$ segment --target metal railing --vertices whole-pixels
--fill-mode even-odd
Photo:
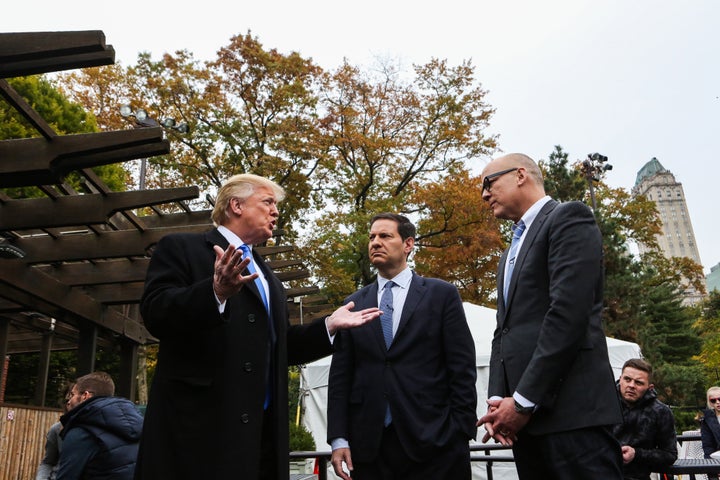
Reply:
[[[492,455],[490,452],[508,450],[511,448],[497,444],[480,445],[470,444],[471,462],[485,462],[487,478],[489,480],[493,480],[493,464],[496,462],[514,462],[513,455]],[[328,465],[331,455],[331,451],[296,451],[290,453],[290,460],[308,459],[313,458],[317,460],[317,470],[318,480],[327,480]],[[476,453],[481,451],[481,455]]]
[[[493,480],[493,464],[500,462],[514,462],[514,458],[511,454],[507,455],[493,455],[492,452],[503,451],[509,451],[510,447],[503,446],[498,444],[470,444],[471,462],[485,462],[486,474],[488,480]],[[331,455],[331,451],[299,451],[290,453],[290,459],[293,460],[313,458],[317,460],[317,470],[318,480],[327,480],[328,476],[328,465]],[[677,440],[681,444],[685,441],[700,441],[700,434],[688,434],[686,435],[678,435]]]

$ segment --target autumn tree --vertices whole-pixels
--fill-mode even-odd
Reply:
[[[695,331],[698,333],[702,341],[702,345],[695,358],[703,364],[705,370],[706,382],[706,387],[719,384],[720,382],[720,351],[720,292],[716,289],[709,293],[707,298],[700,306],[698,310],[698,317],[694,326]]]
[[[35,111],[60,135],[87,133],[98,131],[98,127],[94,116],[86,111],[81,104],[69,100],[54,86],[53,82],[42,76],[8,78],[9,85],[32,106]],[[0,101],[0,139],[20,139],[40,136],[39,132],[11,106],[4,101]],[[109,187],[119,191],[125,190],[127,177],[121,165],[114,164],[92,168]],[[2,189],[10,198],[23,198],[44,196],[35,186]],[[65,180],[68,184],[81,191],[81,178],[76,174],[71,174]]]
[[[155,188],[192,184],[212,195],[225,179],[237,173],[253,173],[271,178],[284,187],[290,194],[282,204],[279,225],[289,237],[293,236],[292,224],[298,220],[300,211],[310,206],[310,187],[314,172],[323,157],[317,141],[317,87],[323,70],[295,52],[285,55],[275,49],[265,50],[260,42],[249,33],[233,37],[228,45],[219,50],[217,59],[211,62],[198,62],[188,50],[166,55],[154,62],[148,54],[139,55],[137,64],[116,73],[113,67],[103,67],[64,77],[69,92],[88,105],[107,105],[98,116],[107,128],[116,128],[121,118],[117,110],[121,104],[130,104],[134,110],[143,109],[157,122],[170,118],[190,125],[188,134],[166,129],[172,145],[171,154],[149,159],[147,184]]]
[[[290,195],[281,205],[281,227],[286,231],[285,241],[297,240],[317,280],[335,300],[372,280],[373,272],[367,257],[366,240],[369,217],[380,211],[404,212],[439,236],[447,231],[438,229],[453,210],[435,210],[442,188],[459,189],[460,182],[469,179],[469,170],[495,149],[495,137],[484,133],[493,111],[485,102],[485,93],[476,82],[470,61],[454,67],[439,59],[415,67],[409,81],[391,64],[379,64],[376,71],[364,71],[347,63],[328,73],[298,53],[283,54],[274,49],[266,49],[250,34],[233,37],[212,62],[199,63],[186,50],[164,55],[158,62],[141,53],[136,65],[117,71],[88,70],[87,74],[62,77],[71,84],[66,89],[78,101],[104,105],[131,103],[134,109],[143,108],[155,119],[170,117],[189,123],[191,133],[177,137],[171,130],[172,154],[149,159],[148,185],[163,187],[192,183],[210,194],[228,175],[249,172],[270,177],[285,187]],[[489,233],[469,226],[491,226],[475,217],[461,218],[460,209],[446,233],[476,237],[472,245],[484,245],[479,266],[490,268],[493,254],[487,250],[497,236],[495,225]],[[488,271],[453,275],[473,300],[487,299]],[[99,107],[96,114],[110,129],[118,126],[119,113]],[[418,254],[418,268],[422,268],[420,261],[440,264],[444,249],[434,249],[432,254]],[[462,191],[466,204],[484,208],[479,192]],[[435,241],[421,231],[423,242],[431,246],[447,243],[447,239]]]
[[[383,211],[408,213],[421,227],[432,228],[435,236],[448,231],[440,217],[434,222],[433,216],[453,214],[450,210],[443,212],[430,208],[422,194],[425,188],[439,200],[439,194],[432,191],[447,185],[452,190],[460,178],[468,178],[468,168],[495,149],[495,138],[484,133],[493,110],[485,102],[485,91],[476,85],[473,66],[468,62],[452,68],[439,59],[415,67],[412,80],[403,81],[395,67],[386,64],[371,74],[345,63],[326,79],[324,86],[324,112],[321,123],[326,143],[326,161],[318,172],[318,192],[325,202],[322,213],[304,238],[304,248],[311,256],[316,266],[314,273],[326,289],[337,298],[371,282],[374,276],[367,254],[367,234],[369,221],[373,214]],[[460,228],[465,221],[478,226],[476,219],[457,217],[452,228]],[[417,255],[418,269],[422,269],[421,260],[428,260],[432,255],[423,252]],[[478,189],[473,202],[478,209],[483,207]],[[483,237],[487,232],[477,228],[471,235]],[[430,236],[419,230],[425,244],[430,244]],[[444,255],[444,251],[435,249],[433,255]]]
[[[433,182],[418,188],[411,197],[411,204],[420,205],[421,219],[418,225],[419,233],[416,243],[419,247],[415,259],[417,272],[423,275],[443,278],[457,286],[464,301],[483,305],[494,308],[496,297],[496,274],[499,257],[507,243],[500,231],[498,221],[481,197],[482,185],[480,176],[470,176],[466,171],[440,182]]]
[[[595,186],[597,205],[595,214],[603,239],[605,282],[603,319],[606,335],[639,343],[644,356],[654,365],[656,384],[663,400],[673,405],[692,406],[696,404],[696,396],[702,385],[702,369],[692,355],[700,349],[700,340],[691,327],[694,319],[693,309],[682,305],[683,278],[688,278],[697,284],[700,280],[697,264],[686,258],[666,258],[661,252],[655,237],[661,230],[661,223],[654,203],[643,196],[633,196],[623,188],[609,188],[601,179]],[[587,189],[581,188],[583,178],[579,162],[569,163],[567,154],[557,145],[548,162],[540,162],[551,192],[567,195],[566,200],[590,201]],[[648,247],[648,252],[640,257],[632,254],[630,246],[641,242]],[[675,418],[685,426],[689,420],[681,415]]]

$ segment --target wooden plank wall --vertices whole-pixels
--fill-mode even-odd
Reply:
[[[5,405],[0,405],[0,480],[23,480],[34,479],[39,464],[44,455],[45,439],[46,434],[51,425],[58,420],[62,412],[58,410],[51,410],[25,406]]]

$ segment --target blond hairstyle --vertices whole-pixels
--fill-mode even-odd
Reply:
[[[253,194],[257,187],[266,187],[273,191],[276,201],[279,202],[285,198],[285,192],[283,188],[271,180],[254,174],[239,174],[231,177],[220,187],[211,217],[215,227],[225,224],[228,219],[227,211],[229,203],[232,198],[238,198],[243,202]]]
[[[710,403],[709,399],[712,395],[716,395],[720,398],[720,387],[716,386],[712,386],[714,387],[710,387],[707,391],[706,397],[706,401],[708,409],[713,410],[715,409],[714,405]]]

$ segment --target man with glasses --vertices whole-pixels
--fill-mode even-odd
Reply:
[[[58,465],[56,480],[97,479],[132,480],[133,476],[143,420],[135,405],[127,399],[113,396],[115,388],[112,378],[106,372],[94,372],[77,379],[67,397],[67,413],[60,418],[63,428],[60,434],[63,440]]]
[[[677,438],[673,415],[669,407],[658,400],[652,381],[652,366],[642,358],[628,359],[623,366],[617,385],[617,389],[620,396],[623,413],[623,422],[614,427],[613,432],[622,446],[623,472],[625,480],[650,480],[650,472],[658,472],[673,464],[677,457]]]
[[[591,210],[581,202],[558,203],[545,194],[542,174],[536,163],[528,155],[514,153],[495,159],[483,169],[483,197],[496,217],[513,221],[513,242],[501,258],[498,266],[497,325],[492,343],[488,392],[488,413],[477,422],[487,430],[482,441],[492,439],[512,447],[520,480],[622,478],[620,446],[612,434],[611,426],[622,421],[601,320],[603,296],[602,243],[601,235]]]

